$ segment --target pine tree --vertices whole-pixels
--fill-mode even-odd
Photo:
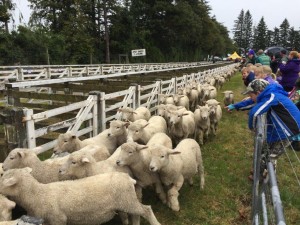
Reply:
[[[253,48],[257,50],[260,49],[265,49],[267,46],[267,26],[264,20],[264,17],[262,17],[256,28],[256,32],[254,38],[254,43]]]
[[[281,45],[284,47],[288,47],[290,44],[288,40],[289,40],[290,26],[290,25],[287,19],[284,19],[284,20],[280,26],[279,34],[279,38],[280,44]]]
[[[15,4],[11,1],[13,0],[1,0],[0,3],[0,26],[2,22],[6,33],[9,33],[8,25],[11,19],[12,20],[13,20],[12,15],[13,14],[9,13],[15,9]]]
[[[281,45],[280,44],[280,33],[279,28],[275,27],[273,32],[272,41],[272,45],[277,46]]]
[[[233,39],[239,48],[242,48],[244,40],[243,42],[243,40],[244,34],[243,36],[244,30],[244,19],[245,15],[244,14],[244,10],[242,9],[237,19],[237,20],[233,21],[235,22],[233,30]]]
[[[253,23],[252,16],[249,11],[248,9],[247,11],[244,18],[244,33],[242,35],[244,40],[243,47],[245,49],[249,49],[252,45],[253,38],[252,27]]]

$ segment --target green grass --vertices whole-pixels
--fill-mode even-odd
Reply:
[[[180,191],[179,199],[181,210],[178,212],[174,212],[160,202],[152,190],[148,190],[144,191],[143,204],[150,204],[159,222],[164,225],[238,225],[251,224],[251,217],[250,219],[251,210],[252,182],[248,181],[249,172],[252,166],[252,157],[254,146],[254,135],[247,127],[247,112],[236,111],[229,113],[224,109],[222,118],[216,136],[211,136],[201,148],[203,157],[206,183],[204,190],[200,190],[199,185],[199,180],[196,178],[192,188],[186,182]],[[300,224],[300,190],[299,185],[294,181],[295,177],[292,173],[287,159],[284,155],[278,162],[279,186],[284,206],[287,224]],[[234,91],[236,103],[245,97],[241,93],[245,88],[241,79],[241,75],[239,72],[228,81],[219,92],[217,97],[223,108],[223,96],[222,91],[226,90],[230,90]],[[116,219],[106,224],[120,224],[119,220]],[[142,225],[149,224],[142,220]],[[297,163],[294,156],[295,163]]]

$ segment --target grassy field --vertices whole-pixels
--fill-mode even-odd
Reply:
[[[195,184],[191,188],[186,182],[180,192],[179,200],[181,208],[180,212],[174,212],[160,202],[152,190],[148,190],[144,191],[143,203],[152,205],[153,210],[160,223],[164,225],[238,225],[251,224],[251,202],[252,182],[248,181],[249,172],[252,166],[252,155],[254,147],[254,134],[249,131],[247,127],[247,112],[239,112],[235,111],[230,113],[223,109],[223,116],[215,137],[211,136],[201,149],[204,163],[206,184],[204,190],[200,190],[199,185],[199,180],[195,178]],[[296,177],[292,175],[288,160],[283,156],[279,161],[278,171],[280,188],[286,215],[287,224],[300,224],[300,196],[299,185],[294,181]],[[240,73],[238,73],[228,82],[223,86],[222,90],[234,90],[236,102],[245,97],[241,93],[245,88],[242,82]],[[218,100],[222,102],[223,94],[219,91],[218,96]],[[106,224],[120,224],[117,219]],[[144,221],[140,224],[149,224]]]

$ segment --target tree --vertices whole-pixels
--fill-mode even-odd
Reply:
[[[258,24],[256,28],[256,30],[254,38],[253,48],[257,50],[260,49],[264,49],[266,48],[268,44],[267,35],[267,31],[268,29],[266,24],[264,20],[264,17],[262,17]]]
[[[289,40],[289,36],[288,36],[290,32],[290,27],[289,23],[287,19],[284,19],[284,20],[280,26],[279,34],[279,38],[280,44],[281,45],[284,47],[288,47],[290,44],[288,40]]]
[[[253,38],[252,28],[253,24],[252,16],[249,11],[248,9],[246,13],[245,12],[244,23],[244,33],[242,34],[243,40],[244,38],[243,45],[242,47],[245,49],[249,49],[252,46]]]
[[[234,34],[233,39],[237,44],[239,48],[242,48],[244,40],[243,41],[244,35],[244,19],[245,15],[244,14],[244,10],[242,9],[237,19],[237,20],[233,21],[235,22],[234,26],[233,33]]]
[[[15,4],[11,1],[13,0],[1,0],[0,3],[0,23],[3,23],[4,28],[6,33],[9,33],[8,25],[11,19],[13,19],[11,14],[10,11],[13,11],[15,8]]]

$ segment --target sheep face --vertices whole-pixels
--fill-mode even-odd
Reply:
[[[165,117],[166,113],[166,105],[161,104],[157,106],[157,115],[160,116]]]
[[[150,171],[155,172],[159,171],[163,168],[169,164],[169,156],[173,154],[177,154],[180,152],[169,149],[161,145],[152,145],[149,149],[151,155],[151,159],[150,163],[149,168]]]
[[[128,107],[121,109],[118,110],[121,112],[122,112],[122,115],[121,120],[124,121],[132,121],[133,119],[134,110],[132,108]]]
[[[2,177],[0,179],[0,193],[6,196],[14,196],[12,197],[19,195],[20,190],[19,186],[23,185],[22,184],[21,180],[25,179],[26,181],[28,176],[31,176],[30,173],[32,170],[31,168],[27,167],[26,168],[18,169],[8,169],[10,170],[4,172]]]
[[[150,123],[148,123],[145,125],[139,124],[135,124],[133,123],[129,125],[128,130],[128,141],[138,141],[140,139],[144,136],[144,128]]]
[[[128,122],[118,121],[120,120],[115,120],[110,122],[110,126],[108,134],[108,136],[120,136],[125,134],[126,132],[126,128],[129,124]]]
[[[77,135],[70,133],[72,132],[68,132],[64,134],[60,134],[57,140],[57,143],[53,150],[54,155],[55,154],[59,154],[63,152],[72,152],[75,150],[77,150],[76,142],[78,137],[75,136]]]
[[[0,196],[0,221],[7,221],[11,220],[12,214],[12,209],[15,208],[16,204],[15,202],[11,201],[5,197],[1,195]]]
[[[192,87],[188,85],[188,86],[185,87],[185,92],[188,97],[191,93],[192,89]]]
[[[95,163],[95,160],[91,155],[87,154],[83,154],[76,152],[75,152],[71,154],[68,159],[59,169],[59,173],[60,175],[64,175],[78,179],[86,177],[86,173],[85,170],[91,163]]]
[[[119,154],[117,161],[116,159],[116,164],[119,166],[128,166],[135,162],[137,162],[139,159],[138,155],[142,149],[148,148],[148,146],[142,145],[140,145],[134,142],[129,142],[127,143],[123,143],[125,144],[121,145],[121,150]]]
[[[168,116],[169,124],[172,126],[177,124],[181,122],[179,121],[181,121],[183,116],[188,115],[188,113],[184,113],[177,111],[168,111]]]
[[[26,149],[28,150],[17,148],[13,150],[12,150],[6,158],[4,162],[3,163],[2,167],[4,171],[11,169],[20,168],[21,168],[28,166],[24,164],[25,160],[23,159],[28,156],[27,152],[31,150]]]
[[[179,102],[181,97],[184,97],[182,96],[177,94],[173,96],[174,102],[176,106]]]
[[[207,120],[209,118],[210,110],[209,106],[205,105],[207,106],[201,106],[199,107],[200,111],[200,115],[203,120]]]

